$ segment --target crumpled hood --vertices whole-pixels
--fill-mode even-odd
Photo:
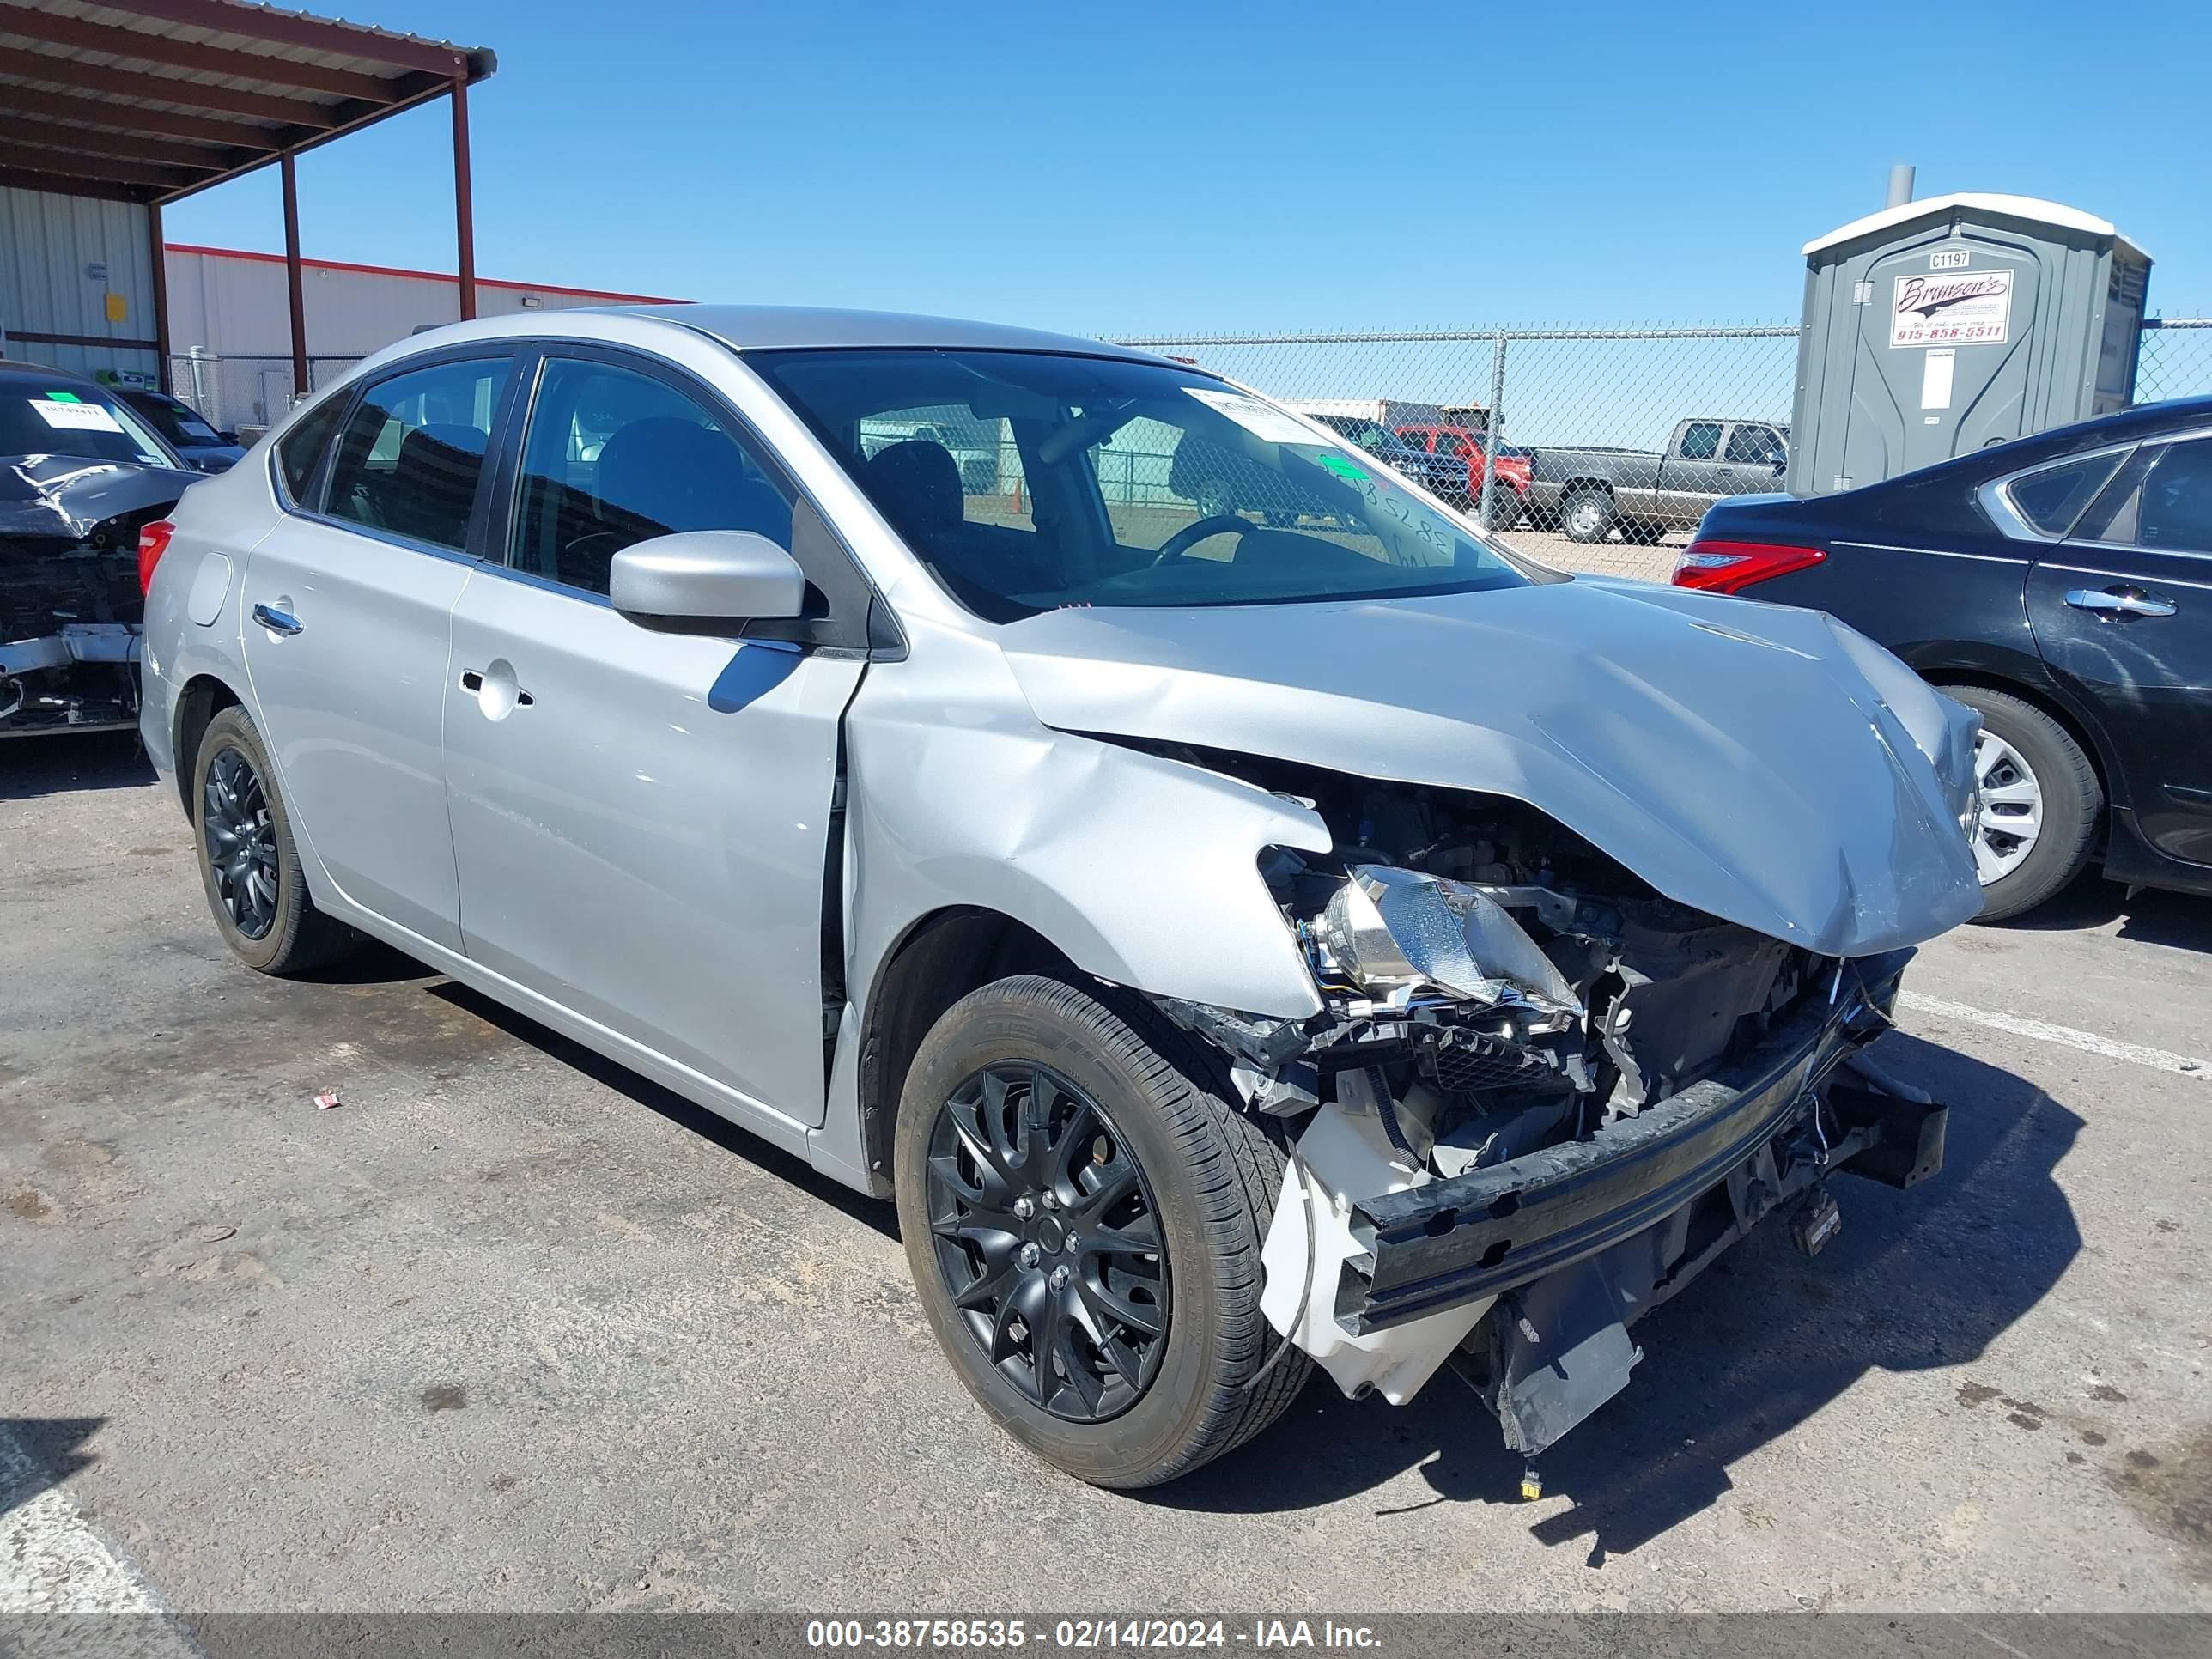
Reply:
[[[0,538],[30,537],[83,540],[105,521],[173,505],[201,474],[172,468],[52,454],[0,457]]]
[[[1862,955],[1924,941],[1977,914],[1982,899],[1960,817],[1971,793],[1974,714],[1933,691],[1888,653],[1825,614],[1645,584],[1586,578],[1515,589],[1393,601],[1176,610],[1068,608],[1011,624],[1000,635],[1011,668],[1039,719],[1048,726],[1264,755],[1367,777],[1510,796],[1549,814],[1676,901],[1826,955]]]

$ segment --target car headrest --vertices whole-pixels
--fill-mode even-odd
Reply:
[[[459,547],[465,538],[467,525],[487,447],[487,434],[464,423],[434,422],[407,432],[397,453],[389,496],[393,529],[445,545]]]
[[[753,531],[788,549],[791,534],[791,507],[774,485],[747,474],[737,447],[728,435],[678,416],[640,419],[619,428],[603,443],[597,462],[596,492],[605,517],[643,535],[715,529]]]
[[[890,444],[873,456],[867,465],[866,483],[881,510],[902,533],[924,536],[958,527],[964,516],[962,486],[957,462],[943,445],[928,440],[908,440]]]

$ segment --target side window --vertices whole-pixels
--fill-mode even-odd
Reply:
[[[323,455],[350,400],[349,393],[341,392],[325,400],[300,420],[275,447],[278,466],[288,495],[296,505],[313,510],[319,503],[309,500],[307,493]]]
[[[1717,422],[1692,422],[1685,427],[1680,441],[1680,454],[1681,459],[1692,460],[1709,460],[1714,458],[1720,447],[1722,427]]]
[[[2136,508],[2136,543],[2144,548],[2212,554],[2212,440],[2201,439],[2169,445],[2154,465],[2142,487]]]
[[[2056,538],[2068,535],[2084,509],[2111,479],[2126,455],[2123,451],[2061,462],[2014,479],[2005,489],[2014,508],[2031,527],[2042,534]]]
[[[511,568],[593,593],[608,592],[612,556],[629,545],[664,534],[711,529],[753,531],[788,549],[792,543],[792,504],[741,440],[702,403],[654,376],[589,360],[552,358],[546,363],[529,418],[522,450],[519,499],[508,558]]]
[[[1450,441],[1420,428],[1397,428],[1396,434],[1401,441],[1413,449],[1423,451],[1431,451],[1440,444],[1447,445]]]
[[[514,365],[503,358],[445,363],[396,375],[369,388],[348,417],[339,436],[323,509],[327,515],[448,549],[464,548],[495,413]]]
[[[1726,462],[1759,465],[1772,465],[1786,460],[1786,452],[1778,434],[1768,426],[1740,424],[1730,429],[1723,456]]]

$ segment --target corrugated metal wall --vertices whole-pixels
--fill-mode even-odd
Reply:
[[[152,376],[161,363],[154,350],[154,244],[146,210],[126,202],[102,202],[88,196],[60,196],[0,185],[0,329],[8,334],[8,355],[88,375],[106,368]],[[62,334],[143,343],[134,346],[61,345],[25,336]],[[121,301],[122,320],[109,322],[107,301],[111,293]]]
[[[289,356],[291,349],[284,270],[281,262],[225,253],[172,250],[167,254],[172,349],[180,355],[197,344],[223,356]],[[459,282],[451,276],[374,271],[308,264],[302,273],[309,349],[317,358],[363,356],[425,327],[459,320]],[[478,283],[478,313],[482,316],[609,303],[605,298]]]

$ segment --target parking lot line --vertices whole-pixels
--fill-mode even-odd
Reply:
[[[2212,1066],[2202,1059],[2146,1046],[2114,1041],[2089,1032],[2021,1016],[1984,1010],[1906,989],[1899,993],[1899,1006],[1908,1009],[2157,1069],[2203,1080],[2212,1079]]]
[[[161,1609],[147,1584],[112,1554],[81,1516],[74,1502],[58,1485],[47,1485],[38,1466],[8,1429],[0,1426],[0,1614],[151,1613]]]

